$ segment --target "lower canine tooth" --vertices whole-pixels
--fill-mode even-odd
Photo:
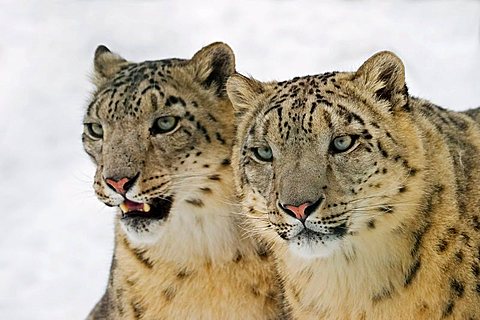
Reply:
[[[123,204],[120,204],[120,208],[124,214],[125,213],[128,212],[128,208],[126,204],[125,203],[121,203]]]
[[[146,203],[144,203],[143,211],[145,212],[149,212],[151,209],[150,205]]]

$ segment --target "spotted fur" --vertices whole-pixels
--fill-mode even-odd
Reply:
[[[234,192],[230,162],[234,122],[233,110],[225,91],[225,81],[234,71],[234,57],[230,47],[221,43],[215,43],[202,49],[191,60],[170,59],[137,63],[129,62],[100,45],[96,51],[94,81],[97,87],[85,115],[85,131],[82,137],[85,149],[97,166],[94,188],[99,199],[109,206],[120,206],[127,198],[141,208],[148,203],[157,214],[158,218],[148,218],[145,212],[134,215],[118,213],[115,219],[115,246],[107,290],[87,319],[275,319],[281,316],[281,293],[272,258],[261,243],[245,235]],[[158,124],[160,117],[174,117],[177,125],[167,132],[162,131]],[[126,190],[125,195],[109,185],[108,181],[129,180],[119,190]]]
[[[264,83],[238,75],[231,77],[227,84],[227,90],[240,120],[232,161],[238,189],[253,229],[269,243],[279,261],[279,271],[284,280],[287,300],[294,318],[301,319],[480,319],[480,126],[479,109],[463,112],[453,112],[409,95],[404,78],[404,65],[392,52],[380,52],[369,59],[355,72],[335,72],[295,78],[288,81]]]

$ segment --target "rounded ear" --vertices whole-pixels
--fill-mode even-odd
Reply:
[[[399,103],[398,99],[399,95],[405,97],[409,94],[405,82],[405,72],[403,63],[395,54],[389,51],[381,51],[369,58],[358,70],[355,74],[354,81],[374,93],[375,97],[380,100],[385,100],[391,103],[392,109]]]
[[[94,77],[93,81],[95,85],[100,86],[110,79],[128,62],[123,58],[117,54],[111,52],[107,47],[103,45],[99,45],[95,51],[94,58]]]
[[[226,85],[228,96],[232,103],[237,114],[242,114],[249,109],[250,109],[253,103],[257,98],[259,94],[265,93],[265,86],[263,83],[252,78],[248,78],[240,74],[236,73],[229,78]]]
[[[235,73],[235,57],[233,51],[227,44],[219,42],[215,42],[203,48],[194,55],[190,61],[193,64],[195,75],[199,82],[203,84],[207,88],[213,88],[218,96],[226,96],[225,86],[228,78]]]

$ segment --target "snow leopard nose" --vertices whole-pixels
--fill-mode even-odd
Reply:
[[[125,195],[128,190],[133,186],[139,175],[140,174],[138,174],[133,177],[129,178],[128,177],[124,177],[120,179],[115,179],[114,177],[110,178],[105,178],[105,180],[108,186],[112,189],[118,193],[122,195]]]
[[[307,219],[307,217],[313,213],[320,205],[323,201],[325,197],[320,197],[317,201],[313,202],[306,202],[302,204],[298,205],[283,204],[279,202],[279,206],[283,209],[284,212],[293,217],[303,222]]]

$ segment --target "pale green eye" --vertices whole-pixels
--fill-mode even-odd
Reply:
[[[97,123],[86,123],[85,125],[87,133],[92,139],[97,140],[102,139],[103,137],[103,129],[101,125]]]
[[[262,146],[260,147],[254,148],[252,149],[255,156],[258,160],[266,162],[271,162],[273,159],[273,154],[271,148],[267,146]]]
[[[152,134],[158,134],[170,132],[176,128],[178,123],[179,118],[172,116],[163,116],[165,117],[160,117],[155,120],[151,130]]]
[[[356,140],[356,136],[346,135],[344,136],[340,136],[333,139],[331,146],[332,151],[336,153],[339,153],[344,152],[350,149],[354,144]]]

